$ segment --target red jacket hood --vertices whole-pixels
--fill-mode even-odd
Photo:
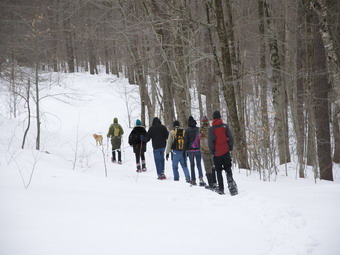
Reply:
[[[213,119],[212,126],[218,126],[222,124],[223,124],[223,123],[222,119],[218,118],[214,120]]]

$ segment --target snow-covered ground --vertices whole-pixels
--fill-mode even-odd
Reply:
[[[277,255],[298,254],[335,255],[340,254],[340,202],[340,166],[334,166],[334,172],[337,179],[333,182],[319,181],[315,183],[311,174],[307,179],[295,179],[295,164],[288,165],[289,176],[285,178],[283,169],[275,182],[261,182],[257,174],[247,175],[245,170],[234,169],[234,177],[239,187],[239,195],[234,197],[227,195],[222,196],[201,187],[190,187],[184,180],[182,171],[180,182],[173,182],[171,162],[166,162],[166,174],[168,179],[164,181],[157,180],[151,145],[149,143],[146,157],[148,172],[136,174],[133,153],[127,142],[129,131],[125,98],[117,92],[130,91],[129,97],[136,91],[136,86],[128,85],[126,80],[106,75],[64,74],[60,84],[42,92],[60,96],[48,97],[42,100],[42,152],[35,151],[35,128],[33,123],[25,150],[20,149],[25,123],[23,113],[19,118],[10,120],[3,106],[0,113],[0,255],[86,255],[139,254],[155,255],[164,254],[184,254]],[[125,131],[124,139],[123,166],[108,162],[106,134],[114,116],[118,118]],[[131,96],[129,104],[134,120],[138,117],[138,105]],[[92,133],[104,135],[104,147],[96,147]],[[28,190],[23,187],[28,183],[33,170],[33,176]],[[105,176],[104,157],[107,165],[107,177]],[[60,93],[68,93],[67,97],[61,97]]]

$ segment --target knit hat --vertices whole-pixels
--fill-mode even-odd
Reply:
[[[136,126],[142,126],[142,124],[141,120],[137,119],[136,122]]]
[[[219,111],[215,111],[213,114],[213,119],[216,119],[221,118],[221,115]]]
[[[189,116],[188,121],[188,126],[191,127],[195,127],[197,123],[192,116]]]
[[[118,118],[115,117],[113,120],[114,123],[118,123]]]
[[[180,125],[179,121],[177,120],[176,119],[173,123],[174,128],[175,127],[179,127]]]
[[[201,120],[201,122],[209,122],[209,120],[207,116],[205,115],[204,115]]]

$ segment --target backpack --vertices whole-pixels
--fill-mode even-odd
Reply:
[[[200,137],[200,148],[202,152],[209,153],[210,151],[208,141],[208,130],[210,129],[206,128],[201,128],[199,135]]]
[[[113,136],[116,136],[114,137],[119,136],[120,136],[120,130],[119,125],[114,124],[113,127]]]
[[[183,150],[184,148],[184,130],[181,128],[176,128],[174,131],[174,141],[172,145],[172,149],[175,150]]]

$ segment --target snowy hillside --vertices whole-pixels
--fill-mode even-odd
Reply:
[[[181,181],[173,182],[171,162],[166,161],[167,180],[161,181],[157,180],[151,144],[148,144],[146,159],[148,172],[136,174],[134,155],[127,142],[129,129],[124,91],[129,91],[129,106],[134,120],[138,117],[139,105],[134,98],[136,87],[128,84],[126,80],[107,75],[63,74],[59,85],[42,91],[43,95],[50,94],[42,102],[42,152],[35,151],[35,127],[33,122],[25,150],[20,149],[23,133],[26,126],[24,108],[18,119],[9,119],[5,107],[1,106],[0,119],[0,255],[123,255],[214,254],[245,255],[308,255],[340,255],[339,235],[340,231],[340,166],[334,166],[335,182],[320,181],[314,182],[312,173],[305,179],[295,179],[296,165],[288,165],[289,176],[285,178],[283,169],[275,182],[261,182],[256,173],[249,174],[245,170],[234,169],[234,176],[239,188],[239,195],[234,197],[227,195],[222,196],[201,187],[190,187],[184,180],[183,172],[179,168]],[[114,117],[118,118],[125,132],[124,138],[123,165],[113,164],[108,158],[106,135]],[[104,135],[104,147],[95,146],[94,133]],[[23,188],[33,176],[28,189]],[[0,99],[3,103],[6,95],[2,94]],[[105,164],[107,164],[107,178],[105,174]]]

